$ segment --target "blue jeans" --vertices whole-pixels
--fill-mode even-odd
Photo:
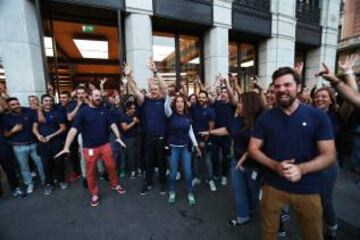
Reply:
[[[34,142],[33,144],[16,146],[18,145],[13,145],[13,148],[15,156],[20,167],[21,173],[23,178],[24,184],[29,185],[33,184],[32,183],[32,176],[29,167],[29,156],[31,156],[37,167],[38,172],[42,183],[43,185],[45,182],[45,175],[42,162],[41,159],[36,150],[36,145]]]
[[[320,195],[323,208],[323,214],[326,226],[328,226],[333,227],[337,225],[337,217],[334,204],[334,189],[339,170],[338,164],[336,163],[335,165],[325,170],[324,169],[324,174],[326,177],[326,185]]]
[[[360,134],[355,134],[353,135],[352,136],[352,143],[350,156],[350,160],[351,164],[355,167],[360,167]]]
[[[231,169],[232,183],[234,198],[235,202],[236,216],[243,218],[250,217],[250,213],[256,209],[259,205],[260,178],[258,169],[252,167],[248,167],[243,170],[235,169],[237,162],[234,158],[231,163]],[[254,178],[255,176],[254,171],[258,172],[255,180]]]
[[[205,165],[206,169],[207,177],[208,181],[213,180],[213,166],[211,156],[211,142],[207,141],[206,143],[205,141],[205,147],[206,148],[202,149],[202,156],[200,157],[196,156],[196,154],[193,154],[193,173],[194,177],[200,178],[200,174],[202,166]],[[200,142],[199,139],[198,142]]]
[[[170,146],[171,154],[169,160],[169,168],[170,172],[169,179],[169,190],[171,191],[175,191],[177,183],[176,178],[179,162],[180,161],[181,161],[183,168],[183,172],[185,176],[185,183],[186,191],[189,193],[193,192],[192,191],[192,179],[191,158],[191,153],[186,146],[184,147],[174,147]]]

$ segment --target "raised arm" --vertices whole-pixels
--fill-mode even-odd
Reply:
[[[335,88],[344,98],[344,99],[348,101],[355,106],[355,107],[360,108],[360,93],[344,83],[333,74],[330,69],[327,65],[323,63],[324,70],[317,74],[317,76],[321,76],[326,80],[331,83],[331,85],[335,87]]]

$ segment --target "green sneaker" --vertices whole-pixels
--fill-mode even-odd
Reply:
[[[188,196],[188,201],[190,206],[194,206],[196,203],[196,201],[193,193],[189,193]]]
[[[125,178],[126,177],[126,173],[124,169],[122,169],[120,173],[120,178]]]
[[[176,200],[176,195],[174,191],[170,191],[172,192],[169,192],[169,196],[168,200],[169,204],[174,204]]]

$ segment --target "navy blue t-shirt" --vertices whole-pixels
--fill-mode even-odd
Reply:
[[[38,121],[38,117],[35,118],[35,122],[37,122],[39,127],[39,133],[43,136],[45,137],[54,133],[60,129],[60,124],[65,124],[65,118],[63,112],[58,110],[53,109],[52,111],[46,112],[44,111],[43,113],[46,120],[46,122],[44,123],[39,123]]]
[[[238,116],[238,117],[233,118],[232,122],[231,127],[226,129],[229,131],[229,132],[234,144],[234,148],[235,158],[238,160],[247,150],[249,142],[251,135],[251,130],[249,129],[245,129],[243,128],[244,124],[244,122],[243,118]]]
[[[21,112],[20,114],[8,113],[3,116],[3,122],[2,120],[4,130],[9,131],[17,124],[22,124],[23,129],[21,131],[14,134],[8,139],[10,143],[24,143],[36,141],[32,132],[32,126],[34,121],[34,117],[35,115],[33,110],[29,108],[22,107]]]
[[[111,115],[119,130],[122,131],[121,126],[121,122],[124,115],[124,113],[122,109],[120,108],[115,108],[111,110]]]
[[[166,121],[167,121],[165,113],[164,106],[165,101],[163,98],[159,99],[155,99],[145,98],[143,106],[143,118],[145,118],[144,127],[145,132],[146,131],[147,135],[161,136],[165,136],[166,134]]]
[[[1,114],[0,115],[0,144],[2,144],[6,143],[6,139],[4,135],[4,130],[3,117],[5,114],[3,113]]]
[[[190,115],[186,114],[181,115],[176,113],[177,112],[173,112],[171,116],[168,119],[168,144],[171,145],[186,145],[190,146],[192,144],[189,136],[189,132],[191,124],[191,119]]]
[[[88,106],[84,106],[78,112],[72,126],[77,129],[81,129],[81,132],[83,140],[83,146],[86,148],[95,148],[103,145],[109,142],[110,127],[112,123],[114,123],[110,110],[102,106],[96,108]]]
[[[215,122],[215,114],[214,110],[210,107],[209,106],[203,107],[199,105],[195,104],[197,105],[192,105],[190,109],[191,115],[193,122],[193,129],[195,134],[199,133],[197,132],[205,131],[209,130],[209,122]]]
[[[270,158],[280,162],[286,160],[295,159],[295,163],[298,164],[310,161],[315,158],[318,154],[317,142],[324,140],[334,140],[333,131],[329,117],[322,111],[311,106],[300,104],[293,114],[288,116],[278,107],[263,113],[256,121],[254,129],[252,133],[252,137],[263,140],[263,146],[262,151]],[[321,193],[322,184],[324,175],[322,171],[307,174],[303,176],[300,181],[294,183],[290,182],[275,172],[268,169],[265,172],[265,182],[271,186],[286,192],[305,194]]]
[[[139,124],[135,124],[132,128],[127,131],[123,131],[123,136],[125,139],[134,137],[138,136],[139,132]],[[126,114],[123,114],[121,121],[121,123],[125,123],[129,124],[133,122],[133,118]]]
[[[233,106],[230,102],[226,103],[223,101],[215,101],[215,102],[213,105],[213,106],[215,113],[215,128],[228,127],[228,129],[231,125],[232,121],[235,111],[235,106]]]
[[[74,100],[70,102],[69,103],[66,107],[66,109],[67,113],[71,113],[76,107],[77,105],[77,101]],[[80,105],[80,109],[79,110],[86,106],[89,106],[85,103],[83,103]]]

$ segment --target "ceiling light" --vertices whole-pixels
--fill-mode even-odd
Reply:
[[[246,67],[250,67],[254,65],[254,60],[249,60],[251,61],[247,61],[243,63],[242,62],[240,66],[246,68]]]
[[[197,58],[195,58],[188,62],[190,64],[200,64],[200,60],[198,56]]]
[[[105,59],[108,59],[108,41],[98,40],[91,40],[77,39],[73,39],[74,42],[83,58]]]
[[[51,57],[55,56],[53,54],[53,48],[52,37],[49,37],[45,36],[44,39],[45,54],[47,57]]]

